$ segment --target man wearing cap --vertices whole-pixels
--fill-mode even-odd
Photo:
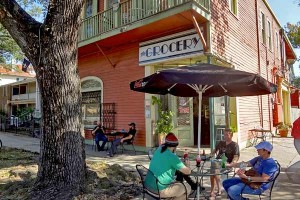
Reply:
[[[108,155],[111,157],[116,153],[117,147],[120,143],[129,142],[130,142],[135,135],[136,133],[136,128],[135,128],[136,126],[134,122],[131,123],[127,125],[131,126],[130,127],[128,132],[126,132],[122,138],[118,138],[113,141],[111,145],[111,149],[110,147]]]
[[[174,154],[175,150],[178,145],[178,139],[173,133],[169,133],[165,138],[165,143],[158,148],[155,152],[149,166],[149,170],[152,171],[159,181],[156,186],[156,182],[154,177],[147,174],[146,181],[146,186],[156,192],[157,185],[162,198],[171,198],[175,200],[181,200],[186,199],[186,196],[191,192],[191,188],[189,184],[180,182],[174,182],[174,177],[177,170],[187,175],[191,173],[191,170],[180,160],[178,156]]]
[[[242,199],[240,196],[242,190],[244,187],[243,194],[255,194],[257,195],[268,189],[271,185],[267,183],[262,183],[258,189],[254,189],[247,185],[244,189],[245,183],[240,179],[246,179],[250,182],[266,182],[273,179],[274,174],[278,170],[277,165],[273,158],[269,157],[273,148],[273,147],[269,142],[264,141],[255,146],[257,150],[259,156],[256,157],[247,162],[241,162],[253,168],[259,176],[251,177],[245,175],[245,169],[239,169],[237,172],[238,177],[231,178],[223,181],[223,186],[228,195],[229,199],[238,200]],[[226,166],[233,167],[241,166],[241,163],[233,163]]]

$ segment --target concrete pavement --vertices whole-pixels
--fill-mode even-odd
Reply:
[[[274,148],[271,156],[275,159],[281,164],[282,170],[277,182],[273,190],[272,199],[277,200],[283,200],[281,199],[289,200],[300,199],[300,156],[294,147],[293,142],[293,138],[280,138],[276,137],[274,140]],[[149,162],[148,155],[144,152],[139,152],[135,156],[131,151],[130,154],[117,155],[113,158],[107,157],[106,152],[98,152],[94,151],[90,145],[86,145],[86,150],[87,160],[99,161],[103,161],[109,164],[113,164],[117,163],[124,167],[128,170],[135,171],[135,165],[140,164],[148,166]],[[39,139],[21,135],[17,135],[13,133],[6,133],[0,132],[0,138],[2,141],[4,146],[22,149],[35,152],[39,152]],[[258,154],[254,147],[250,147],[241,150],[240,161],[246,161],[252,158]],[[209,182],[208,180],[204,182],[204,186],[209,190]],[[226,195],[224,194],[218,199],[226,199]]]

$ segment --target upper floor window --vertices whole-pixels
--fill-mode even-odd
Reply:
[[[266,29],[265,20],[265,16],[263,12],[261,12],[260,19],[261,24],[259,25],[261,25],[261,29],[262,41],[265,45],[266,43]]]
[[[113,5],[113,4],[117,4],[120,3],[120,0],[107,0],[107,7],[108,9],[114,6]]]
[[[275,48],[277,49],[275,49],[277,56],[277,58],[280,58],[280,53],[279,42],[280,44],[279,39],[279,35],[277,31],[275,33]]]
[[[93,0],[86,0],[85,9],[85,16],[86,18],[92,16],[93,6]]]
[[[237,1],[239,0],[229,0],[229,8],[232,13],[236,15],[237,15],[237,5],[238,7],[237,3],[238,5]]]
[[[271,27],[272,29],[271,24],[269,20],[267,21],[268,25],[268,46],[269,50],[272,50],[272,31]]]

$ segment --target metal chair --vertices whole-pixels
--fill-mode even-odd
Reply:
[[[120,143],[120,145],[122,149],[122,155],[123,153],[126,149],[125,148],[126,145],[132,146],[132,148],[134,152],[135,156],[136,155],[136,151],[134,145],[135,138],[136,134],[134,134],[132,138],[129,140],[122,143]]]
[[[148,156],[149,160],[151,160],[156,149],[154,148],[150,148],[148,151]]]
[[[272,191],[277,178],[279,176],[281,169],[281,167],[277,160],[275,160],[275,161],[277,165],[277,169],[278,169],[274,174],[272,179],[266,182],[262,182],[265,183],[270,184],[270,185],[269,189],[268,189],[264,191],[260,194],[257,194],[256,196],[258,195],[260,200],[262,196],[265,197],[269,197],[270,200],[271,200]],[[245,185],[241,192],[241,198],[243,198],[243,194],[244,188],[245,190],[246,185]],[[251,196],[255,194],[244,194],[245,195],[251,195]]]
[[[162,185],[166,185],[159,182],[159,181],[152,171],[151,171],[145,167],[141,165],[136,165],[136,168],[140,176],[143,188],[143,199],[145,199],[145,196],[146,194],[152,197],[152,198],[160,200],[161,199],[172,199],[170,198],[162,198],[160,195],[159,189],[158,187],[158,183]],[[151,179],[152,178],[155,180],[156,188],[150,188],[145,184],[146,178],[146,177]],[[183,183],[183,185],[185,188],[186,199],[188,199],[187,196],[187,192],[186,188]],[[172,183],[170,184],[168,184],[168,186],[174,184]]]

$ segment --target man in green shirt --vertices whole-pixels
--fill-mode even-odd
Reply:
[[[172,198],[175,200],[181,200],[186,199],[186,197],[191,191],[190,185],[186,183],[176,182],[174,178],[176,170],[177,170],[187,175],[191,173],[190,168],[186,167],[184,163],[174,153],[178,144],[178,140],[173,133],[169,133],[165,139],[165,143],[160,147],[156,150],[150,163],[149,170],[152,171],[159,181],[158,186],[159,191],[162,198]],[[145,185],[154,191],[158,190],[157,189],[155,179],[154,177],[147,174],[146,181]]]

